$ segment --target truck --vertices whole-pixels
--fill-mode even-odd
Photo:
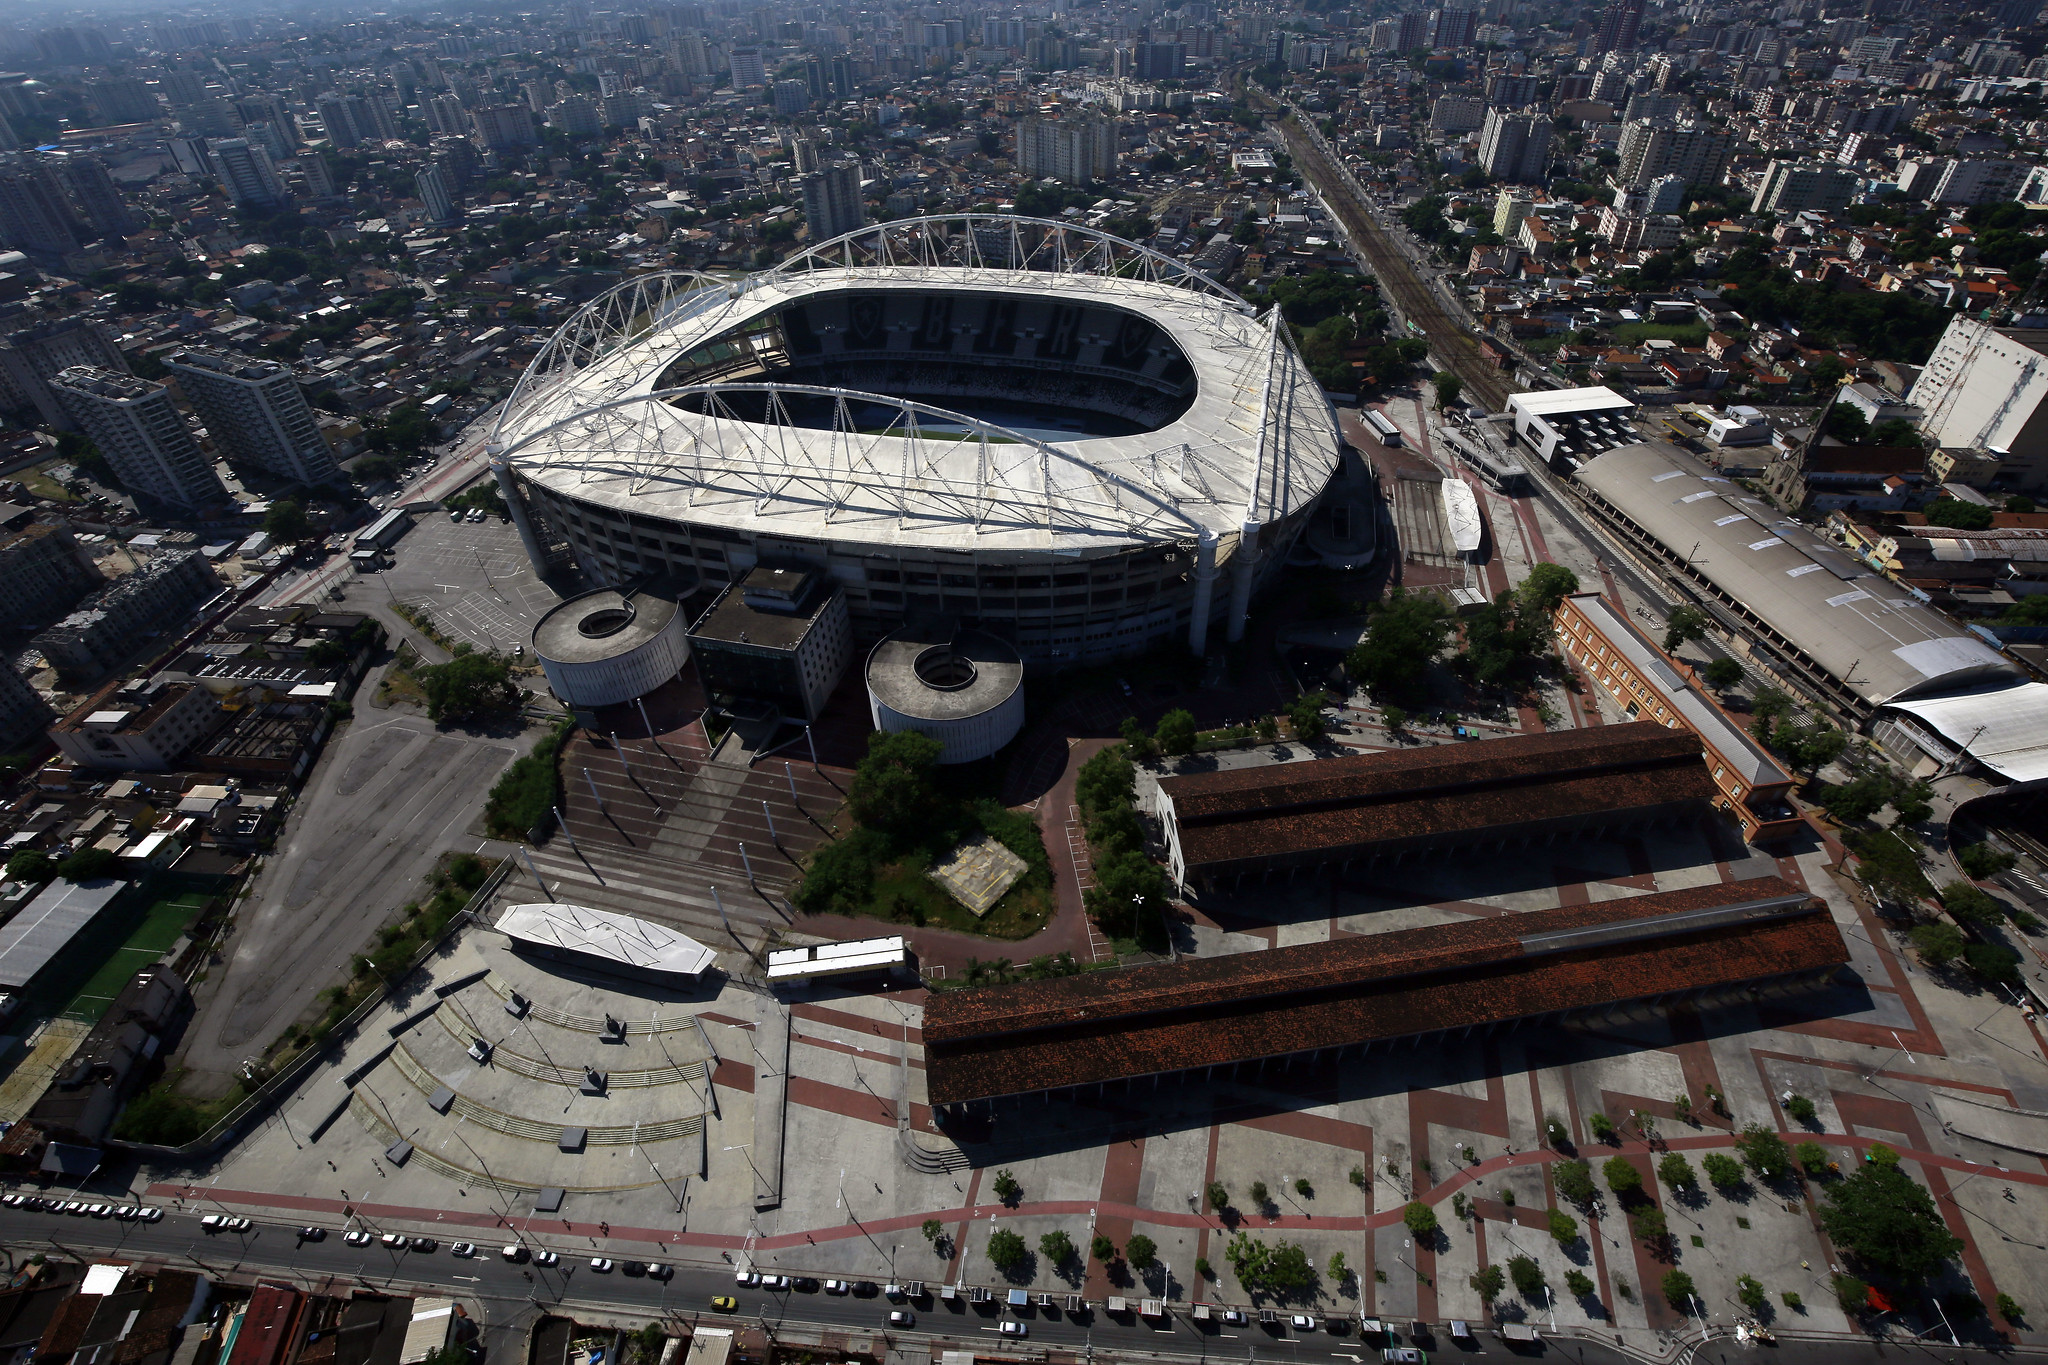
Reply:
[[[1375,409],[1365,409],[1361,418],[1377,438],[1386,446],[1399,447],[1403,444],[1401,431],[1382,411]]]

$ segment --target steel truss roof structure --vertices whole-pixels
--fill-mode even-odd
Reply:
[[[493,458],[560,495],[655,519],[708,521],[770,533],[884,544],[1075,552],[1227,534],[1290,515],[1314,499],[1335,469],[1339,442],[1332,411],[1275,311],[1264,317],[1210,279],[1159,253],[1077,225],[999,215],[956,215],[876,225],[815,246],[764,273],[726,281],[692,271],[649,274],[620,284],[570,317],[532,362],[499,417]],[[772,372],[729,383],[656,387],[677,359],[804,299],[859,289],[1058,298],[1138,315],[1157,326],[1190,361],[1196,396],[1185,413],[1148,434],[1045,441],[924,402],[846,388],[774,382]],[[810,406],[812,426],[791,420],[790,399]],[[816,424],[819,402],[831,404],[830,425]],[[868,404],[891,414],[878,426]]]

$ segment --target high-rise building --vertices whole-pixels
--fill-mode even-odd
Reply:
[[[1471,46],[1474,40],[1477,16],[1476,10],[1447,7],[1435,12],[1432,30],[1432,44],[1439,48],[1458,48]]]
[[[99,449],[126,490],[183,512],[195,514],[227,500],[227,492],[175,406],[166,385],[105,369],[74,366],[48,381],[60,402]]]
[[[1410,52],[1416,49],[1429,47],[1434,33],[1434,23],[1430,14],[1424,10],[1400,14],[1394,22],[1392,47],[1399,52]]]
[[[15,752],[27,747],[56,719],[55,711],[15,670],[10,661],[0,664],[0,750]]]
[[[1531,198],[1526,194],[1503,188],[1497,197],[1492,221],[1494,233],[1505,241],[1513,242],[1521,223],[1528,217],[1533,205]]]
[[[1117,124],[1099,115],[1087,114],[1066,118],[1027,117],[1019,121],[1017,135],[1017,164],[1021,173],[1030,178],[1052,178],[1072,186],[1107,179],[1115,173],[1119,138]]]
[[[1718,184],[1734,148],[1734,135],[1726,129],[1701,126],[1683,127],[1652,120],[1640,120],[1624,124],[1617,148],[1620,158],[1616,181],[1632,187],[1644,188],[1665,175],[1678,175],[1687,186]]]
[[[1134,50],[1134,75],[1141,80],[1181,80],[1185,74],[1187,52],[1185,44],[1176,42],[1139,43]]]
[[[354,148],[361,139],[350,112],[345,97],[330,91],[317,97],[314,104],[331,144],[338,149]]]
[[[1593,43],[1593,55],[1602,55],[1612,52],[1632,52],[1637,48],[1639,27],[1645,8],[1645,0],[1609,0]]]
[[[424,102],[423,112],[432,132],[443,134],[460,135],[466,132],[469,126],[466,109],[459,98],[453,95],[432,96]]]
[[[772,87],[773,107],[777,115],[792,117],[809,109],[811,99],[810,90],[806,82],[797,80],[777,80]]]
[[[1834,211],[1848,206],[1857,190],[1860,178],[1854,171],[1831,165],[1772,160],[1753,197],[1750,212],[1755,213],[1793,214],[1804,211]]]
[[[17,530],[0,530],[0,624],[11,628],[40,627],[68,613],[79,599],[103,584],[103,576],[73,538],[70,528],[60,524],[32,523]]]
[[[208,145],[210,157],[231,200],[238,206],[276,207],[286,202],[287,197],[268,150],[261,145],[246,138],[211,140]]]
[[[1652,180],[1645,194],[1645,212],[1652,215],[1676,214],[1682,211],[1685,203],[1687,186],[1682,177],[1674,174],[1667,174]]]
[[[572,96],[548,107],[546,112],[548,125],[572,138],[597,137],[603,130],[603,119],[597,107],[588,99],[581,96]]]
[[[1442,95],[1435,100],[1431,108],[1429,127],[1432,134],[1456,134],[1478,130],[1484,125],[1488,106],[1485,101],[1465,96]]]
[[[211,178],[214,172],[206,146],[206,139],[200,136],[183,135],[167,138],[167,148],[172,153],[178,173],[196,179]]]
[[[163,111],[155,95],[144,81],[134,77],[109,77],[87,83],[88,92],[104,124],[113,125],[149,122],[159,118]]]
[[[736,48],[731,52],[730,61],[732,87],[736,90],[765,86],[767,82],[763,55],[760,48]]]
[[[429,164],[416,175],[416,188],[431,220],[438,224],[453,223],[458,217],[458,210],[443,173],[437,165]]]
[[[55,255],[72,251],[86,235],[48,163],[30,154],[0,155],[0,245],[35,254]]]
[[[1981,204],[2012,198],[2031,168],[2024,163],[2002,159],[1990,160],[1937,158],[1902,162],[1899,166],[1899,187],[1905,194],[1932,204]]]
[[[801,176],[798,181],[804,216],[812,242],[824,241],[858,229],[864,220],[864,203],[861,196],[860,168],[856,162],[845,162],[826,166],[815,172]]]
[[[816,145],[807,138],[798,137],[794,139],[791,145],[794,170],[800,176],[818,171],[821,163]]]
[[[346,106],[359,138],[364,141],[390,141],[398,138],[399,131],[388,106],[381,95],[373,93],[366,96],[351,96],[346,98]]]
[[[318,150],[301,154],[293,160],[304,176],[309,193],[315,198],[330,198],[338,194],[331,168]]]
[[[97,158],[87,153],[60,151],[48,154],[55,167],[59,178],[85,216],[96,236],[119,238],[125,236],[134,229],[134,218],[123,201],[105,165]]]
[[[475,141],[486,150],[518,150],[534,145],[537,139],[532,115],[524,103],[475,108],[470,111]]]
[[[1549,116],[1538,113],[1517,113],[1491,109],[1486,112],[1476,163],[1490,177],[1514,183],[1541,183],[1548,175],[1553,124]]]
[[[232,465],[257,467],[276,475],[310,485],[340,482],[342,474],[290,367],[271,360],[260,360],[200,347],[186,347],[165,356],[163,363],[176,377],[178,385],[205,423],[218,449]],[[438,173],[429,168],[422,176]]]
[[[1492,107],[1513,109],[1526,107],[1539,102],[1542,82],[1538,76],[1496,71],[1487,77],[1485,102]]]
[[[127,374],[128,364],[112,335],[103,325],[77,316],[0,336],[0,405],[21,413],[33,408],[44,424],[66,431],[75,429],[75,422],[47,383],[54,375],[73,366],[90,366]]]

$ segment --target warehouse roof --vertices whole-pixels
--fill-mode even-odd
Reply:
[[[1835,923],[1809,894],[1775,876],[1262,951],[936,995],[927,1003],[923,1026],[929,1097],[938,1104],[1170,1072],[1491,1023],[1841,965],[1849,956]]]
[[[1873,705],[2015,675],[2017,667],[1984,642],[1953,625],[1917,598],[1673,445],[1653,440],[1608,451],[1581,466],[1575,476],[1580,484],[1675,555],[1686,555],[1688,569],[1757,618],[1856,696]]]
[[[1189,869],[1262,858],[1345,849],[1389,841],[1437,838],[1519,824],[1712,797],[1715,789],[1705,769],[1699,737],[1685,731],[1641,721],[1625,725],[1507,737],[1465,746],[1382,751],[1294,764],[1164,778],[1158,786],[1169,805],[1184,864]]]
[[[1895,710],[1907,712],[1929,725],[1959,751],[1967,748],[1967,756],[2012,782],[2028,782],[2048,779],[2048,684],[2025,682],[2014,686],[1892,704]]]
[[[0,989],[22,990],[109,905],[128,883],[108,877],[82,882],[55,880],[0,929]]]

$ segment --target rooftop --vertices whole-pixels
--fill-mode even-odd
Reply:
[[[102,878],[84,882],[56,879],[0,929],[0,989],[22,990],[121,893],[128,883],[117,879]]]
[[[1246,953],[936,995],[927,1003],[924,1021],[929,1098],[937,1104],[1198,1068],[1586,1008],[1664,993],[1678,984],[1698,988],[1826,969],[1849,960],[1839,929],[1808,893],[1774,876]]]
[[[1533,416],[1548,416],[1584,412],[1632,410],[1638,405],[1603,385],[1579,388],[1524,392],[1511,395],[1510,403]]]
[[[689,631],[693,647],[699,640],[769,652],[794,652],[837,594],[837,587],[810,593],[801,610],[763,609],[748,599],[760,596],[749,592],[743,583],[729,584]]]
[[[498,930],[516,941],[604,959],[621,966],[671,975],[698,975],[713,964],[716,953],[693,939],[647,920],[563,903],[528,903],[507,907],[496,924]]]
[[[628,653],[663,632],[680,609],[677,599],[663,591],[641,590],[628,593],[605,587],[570,598],[548,611],[534,627],[532,642],[538,657],[561,663],[589,663]]]
[[[1008,699],[1023,685],[1023,666],[1017,651],[1001,639],[981,631],[964,630],[949,621],[907,625],[878,642],[869,655],[865,678],[871,695],[899,714],[915,719],[939,721],[982,714]]]

